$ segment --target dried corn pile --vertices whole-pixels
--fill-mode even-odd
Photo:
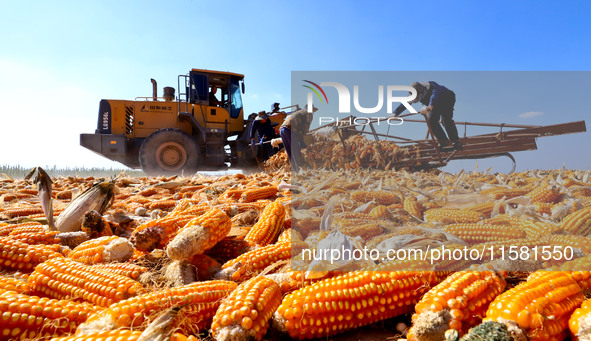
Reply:
[[[591,180],[588,172],[564,170],[526,172],[509,175],[480,172],[449,174],[438,172],[375,171],[367,172],[353,169],[355,164],[375,162],[376,168],[386,169],[389,161],[403,150],[350,140],[352,146],[369,149],[360,159],[347,160],[349,171],[306,171],[293,178],[286,170],[258,174],[184,178],[131,178],[121,176],[113,181],[113,198],[105,212],[81,212],[81,223],[72,224],[74,232],[50,231],[38,196],[39,190],[31,181],[0,179],[0,340],[132,340],[154,338],[177,340],[212,338],[217,340],[306,339],[338,339],[340,334],[364,330],[360,338],[382,337],[414,340],[509,339],[509,335],[535,340],[590,339],[591,315],[585,296],[591,287]],[[57,219],[97,178],[61,177],[53,179],[53,213]],[[346,258],[332,264],[303,257],[312,250],[320,250],[330,243],[354,250],[374,250],[379,257],[353,262]],[[386,259],[388,250],[427,250],[440,247],[463,254],[479,251],[479,259],[435,259],[433,252],[423,259]]]
[[[370,140],[362,135],[355,135],[346,139],[344,144],[339,141],[327,140],[319,140],[301,151],[304,157],[312,169],[356,169],[360,168],[389,169],[391,164],[409,156],[419,157],[418,151],[413,148],[401,147],[390,141],[376,141]]]
[[[282,149],[277,153],[272,156],[264,162],[265,171],[270,172],[284,171],[289,171],[289,161],[285,149]]]

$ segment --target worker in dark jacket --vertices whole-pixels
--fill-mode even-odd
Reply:
[[[453,144],[454,149],[458,150],[462,150],[462,145],[459,139],[458,132],[455,124],[453,118],[454,105],[456,100],[455,93],[447,88],[432,81],[422,82],[424,83],[415,82],[410,85],[416,90],[417,94],[415,100],[408,102],[412,104],[419,102],[426,106],[420,111],[428,115],[428,121],[431,131],[438,141],[440,149],[449,145],[450,139]],[[401,103],[394,111],[394,116],[398,116],[407,108]],[[443,123],[448,136],[444,132],[440,124],[440,119]]]
[[[255,139],[258,137],[260,145],[259,150],[260,156],[263,160],[266,160],[274,154],[274,150],[270,143],[264,143],[278,137],[268,115],[262,110],[256,117],[251,127],[250,132],[251,144],[254,145],[255,143]]]

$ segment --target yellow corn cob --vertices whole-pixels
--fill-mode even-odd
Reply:
[[[217,260],[222,262],[226,262],[239,256],[251,250],[251,245],[242,238],[234,236],[230,236],[223,239],[219,242],[212,248],[206,251],[206,254]]]
[[[17,192],[19,193],[31,195],[38,195],[38,190],[29,188],[23,188],[25,189],[21,189]]]
[[[506,282],[502,275],[487,271],[460,271],[452,274],[436,286],[429,290],[415,306],[415,313],[412,317],[413,325],[407,334],[407,340],[412,341],[432,340],[437,338],[444,339],[444,332],[448,329],[454,329],[461,335],[465,333],[472,327],[480,323],[491,301],[505,289]]]
[[[481,213],[469,210],[463,209],[429,209],[424,214],[424,219],[429,222],[456,223],[475,223],[484,218],[484,215]]]
[[[368,214],[356,212],[346,211],[342,212],[335,215],[335,221],[344,220],[356,220],[360,221],[377,220]]]
[[[10,234],[9,236],[11,239],[20,241],[29,244],[56,244],[60,243],[60,239],[55,236],[60,232],[56,231],[52,231],[44,230],[45,231],[31,232],[23,232],[16,234]]]
[[[296,230],[292,230],[291,228],[286,228],[279,236],[277,240],[278,244],[280,242],[291,242],[292,240],[297,241],[303,241],[302,238],[301,234]]]
[[[153,210],[158,209],[167,211],[171,210],[177,205],[178,201],[179,200],[173,200],[167,199],[165,200],[158,200],[153,202],[148,206],[149,210]]]
[[[80,323],[84,322],[90,313],[97,308],[87,303],[77,303],[72,301],[43,298],[7,291],[0,294],[0,340],[31,339],[40,339],[52,336],[66,335],[74,332]]]
[[[491,202],[487,202],[470,206],[465,208],[465,209],[473,211],[482,213],[486,218],[490,218],[496,204],[496,202],[492,201]],[[499,213],[504,213],[504,206],[500,205],[502,206],[499,206]]]
[[[68,254],[68,258],[86,264],[90,264],[114,262],[123,262],[128,260],[133,254],[134,250],[132,244],[127,239],[116,236],[107,236],[89,240],[82,243],[76,247]]]
[[[545,222],[536,222],[531,220],[527,220],[520,223],[520,229],[526,232],[526,238],[540,238],[544,236],[556,233],[562,229],[560,227],[554,224]]]
[[[63,191],[57,192],[55,196],[56,199],[65,200],[71,200],[72,198],[72,191],[70,190],[65,190]]]
[[[229,295],[223,300],[214,317],[211,329],[211,333],[216,340],[237,340],[249,339],[258,341],[262,339],[270,325],[270,318],[280,304],[282,299],[282,295],[279,286],[271,279],[262,276],[258,276],[242,283]]]
[[[251,189],[248,189],[244,191],[241,196],[240,201],[245,203],[252,202],[263,199],[267,199],[272,197],[276,195],[278,190],[277,186],[268,186],[264,187]]]
[[[531,191],[529,188],[515,188],[499,187],[490,188],[482,191],[479,193],[490,195],[495,199],[500,199],[504,197],[508,199],[524,195]]]
[[[392,215],[386,206],[382,205],[379,205],[375,207],[369,212],[369,214],[372,218],[379,219],[391,219]]]
[[[158,193],[159,192],[157,188],[153,187],[148,187],[150,188],[146,188],[138,192],[137,194],[146,197],[148,197]]]
[[[221,202],[235,202],[239,200],[243,193],[244,193],[245,189],[228,189],[222,194],[218,197],[218,201]]]
[[[271,203],[269,200],[259,200],[255,202],[250,202],[228,203],[216,205],[213,207],[223,211],[231,217],[244,212],[251,210],[263,210],[267,205]]]
[[[133,279],[137,279],[140,275],[148,270],[147,268],[142,266],[131,263],[104,263],[98,264],[93,265],[93,268],[96,269],[116,274],[124,276]]]
[[[556,271],[539,271],[533,273],[526,281],[498,296],[489,306],[484,321],[493,321],[502,322],[506,320],[515,322],[526,334],[529,340],[533,341],[540,340],[548,341],[565,339],[570,314],[584,301],[584,296],[580,287],[568,273]]]
[[[181,193],[185,193],[189,192],[192,193],[203,189],[207,187],[204,185],[193,185],[191,186],[184,186],[178,191]]]
[[[339,230],[344,234],[353,237],[361,236],[360,237],[367,241],[375,237],[380,235],[384,233],[384,228],[380,225],[376,223],[352,224],[346,224],[346,223],[339,226]]]
[[[81,340],[90,341],[104,341],[108,340],[127,341],[134,341],[138,340],[143,331],[135,331],[123,329],[118,329],[116,330],[104,331],[100,331],[93,333],[84,335],[83,339],[82,337],[74,335],[72,336],[56,337],[51,339],[51,341],[83,341]]]
[[[356,190],[351,193],[351,199],[358,202],[365,203],[369,202],[373,200],[379,205],[390,206],[388,205],[399,203],[403,200],[396,194],[392,192],[383,190],[377,191]]]
[[[543,214],[550,216],[552,213],[552,208],[553,208],[555,204],[554,203],[534,202],[534,204],[536,208],[536,212],[541,215],[545,215]]]
[[[569,233],[573,234],[586,236],[591,234],[591,208],[585,208],[570,214],[563,219],[560,227]]]
[[[500,214],[492,218],[487,219],[480,221],[480,223],[488,225],[505,225],[520,226],[521,222],[520,218],[508,215],[509,214]]]
[[[186,336],[180,333],[173,333],[170,338],[170,341],[199,341],[199,340],[196,336],[192,335]]]
[[[5,193],[7,194],[3,194],[2,193],[3,201],[7,203],[13,200],[17,199],[17,195],[16,195],[12,193]]]
[[[405,198],[405,199],[403,203],[403,209],[410,214],[420,219],[422,219],[423,215],[422,208],[420,204],[418,202],[415,196],[410,195]]]
[[[424,293],[439,280],[432,271],[391,271],[391,267],[409,269],[410,262],[397,262],[395,265],[389,264],[362,271],[349,272],[335,277],[325,279],[290,293],[285,296],[281,304],[274,315],[274,325],[279,329],[288,333],[291,338],[298,339],[322,338],[410,312]]]
[[[28,284],[26,280],[17,278],[11,277],[0,276],[0,291],[12,291],[21,294],[28,293],[29,289]]]
[[[137,209],[142,208],[146,208],[143,204],[132,202],[128,203],[124,202],[115,202],[112,207],[114,209],[123,209],[128,212],[136,212]]]
[[[320,217],[316,217],[312,216],[313,217],[307,217],[303,219],[298,219],[295,226],[293,228],[298,231],[301,235],[306,237],[315,231],[318,231],[320,224]],[[335,218],[334,223],[336,224],[339,218]]]
[[[47,231],[46,227],[40,224],[36,223],[26,223],[22,224],[12,225],[12,229],[8,230],[8,235],[13,236],[19,235],[19,234],[36,232]]]
[[[297,248],[297,243],[285,242],[281,243],[276,243],[247,252],[227,262],[222,265],[222,270],[220,274],[221,278],[228,278],[237,282],[241,282],[250,278],[263,271],[268,266],[278,261],[290,259],[292,252],[292,245]]]
[[[389,210],[403,209],[404,207],[403,203],[395,203],[397,204],[393,204],[386,206]]]
[[[563,251],[565,247],[571,247],[575,249],[580,249],[586,254],[591,253],[591,237],[587,237],[575,235],[564,235],[555,234],[551,235],[548,235],[541,238],[541,242],[545,243],[545,245],[552,245],[563,246]]]
[[[309,196],[304,199],[298,198],[294,199],[294,200],[293,204],[295,208],[302,209],[308,209],[316,207],[325,206],[326,202],[320,198],[314,197],[309,197]]]
[[[143,206],[149,206],[149,205],[152,201],[151,199],[141,196],[137,195],[133,195],[124,200],[124,203],[127,204],[139,204]]]
[[[589,322],[591,317],[591,299],[587,299],[582,303],[581,307],[577,308],[573,313],[569,319],[568,323],[571,334],[572,340],[579,340],[579,336],[588,335],[591,330],[591,326]]]
[[[285,216],[285,209],[281,203],[277,202],[273,202],[264,209],[256,224],[248,232],[244,239],[252,245],[265,246],[274,243],[283,227]]]
[[[193,199],[183,199],[179,200],[174,208],[166,217],[182,216],[191,215],[196,217],[201,215],[205,213],[211,209],[210,205],[206,203],[201,203]]]
[[[20,270],[24,272],[30,272],[37,264],[42,263],[49,259],[58,257],[63,259],[63,255],[59,253],[60,249],[60,245],[31,245],[6,237],[0,237],[0,269],[13,269]]]
[[[551,270],[565,271],[569,273],[574,280],[578,283],[582,290],[586,290],[591,289],[591,256],[586,256],[565,262],[559,266],[551,268]]]
[[[521,230],[517,230],[511,226],[501,225],[488,225],[472,223],[473,224],[451,224],[442,227],[445,231],[454,235],[470,244],[489,242],[498,242],[524,238],[526,237],[526,233]]]
[[[525,195],[530,198],[532,202],[545,203],[554,203],[559,200],[560,194],[557,188],[549,186],[538,186]]]
[[[167,245],[169,241],[173,239],[181,228],[185,226],[189,221],[195,218],[195,215],[175,215],[173,216],[156,219],[140,225],[135,229],[130,240],[138,250],[149,252],[156,248],[163,248]]]
[[[195,271],[197,280],[201,281],[208,280],[212,279],[216,273],[218,273],[221,268],[221,264],[211,257],[207,255],[203,254],[199,254],[191,257],[187,262],[189,264],[195,267]]]
[[[126,277],[99,270],[66,258],[54,258],[38,265],[28,279],[28,283],[32,292],[42,294],[45,296],[60,299],[80,299],[97,305],[106,307],[113,303],[135,295],[143,289],[138,282]]]
[[[28,216],[34,214],[43,213],[43,211],[41,207],[14,207],[16,208],[11,208],[7,209],[0,213],[2,215],[6,217],[6,219],[12,219],[16,217],[21,217]]]
[[[213,281],[197,282],[186,285],[148,293],[127,299],[111,305],[107,309],[90,316],[85,324],[78,329],[77,335],[84,335],[94,331],[98,328],[103,330],[106,326],[112,329],[135,327],[139,326],[145,321],[161,313],[165,310],[176,307],[182,307],[183,314],[179,313],[183,318],[196,322],[193,326],[181,326],[194,332],[204,330],[210,326],[213,317],[222,300],[238,286],[235,282],[216,280]]]
[[[305,279],[305,271],[288,271],[286,272],[280,272],[272,274],[265,275],[265,277],[270,278],[278,284],[281,291],[284,294],[301,288],[323,279],[323,277],[311,279]],[[329,275],[328,277],[333,277]]]
[[[0,223],[0,237],[7,236],[8,236],[13,229],[14,229],[14,225],[13,225],[6,223]]]
[[[231,228],[231,220],[225,212],[214,208],[201,216],[193,219],[187,223],[167,246],[166,250],[167,254],[171,259],[178,260],[185,260],[196,254],[201,254],[212,247],[227,236]]]

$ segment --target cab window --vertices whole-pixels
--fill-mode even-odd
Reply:
[[[233,81],[230,87],[231,104],[230,113],[230,117],[233,118],[238,118],[238,115],[239,116],[243,106],[241,96],[241,89],[238,83],[238,81]]]
[[[206,75],[192,73],[191,76],[190,100],[193,103],[200,101],[204,101],[208,100],[209,93],[208,84],[208,79]]]

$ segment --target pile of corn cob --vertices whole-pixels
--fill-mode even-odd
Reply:
[[[401,147],[391,141],[373,141],[360,134],[347,138],[344,144],[340,141],[321,139],[317,139],[301,152],[311,168],[316,169],[355,169],[364,168],[383,169],[387,170],[391,168],[391,164],[409,156],[420,157],[419,150],[413,147]]]
[[[35,184],[24,180],[0,179],[0,340],[193,340],[210,337],[217,340],[312,339],[335,338],[387,319],[395,323],[380,323],[388,339],[428,340],[527,339],[538,340],[587,339],[591,333],[591,302],[584,299],[591,286],[591,183],[588,172],[564,170],[523,172],[509,175],[484,172],[459,173],[388,171],[308,171],[293,177],[283,170],[277,172],[188,178],[132,178],[121,176],[113,181],[113,200],[104,212],[74,212],[68,208],[97,178],[53,178],[52,198],[54,215],[82,214],[82,222],[68,234],[48,228]],[[379,249],[396,239],[399,248],[425,249],[434,242],[449,248],[487,250],[481,261],[377,260],[352,268],[337,267],[315,272],[302,257],[302,250],[315,248],[337,234],[346,237],[355,248]],[[511,262],[499,262],[499,246],[537,247],[573,247],[574,256]],[[371,338],[372,328],[366,329],[362,337]]]

